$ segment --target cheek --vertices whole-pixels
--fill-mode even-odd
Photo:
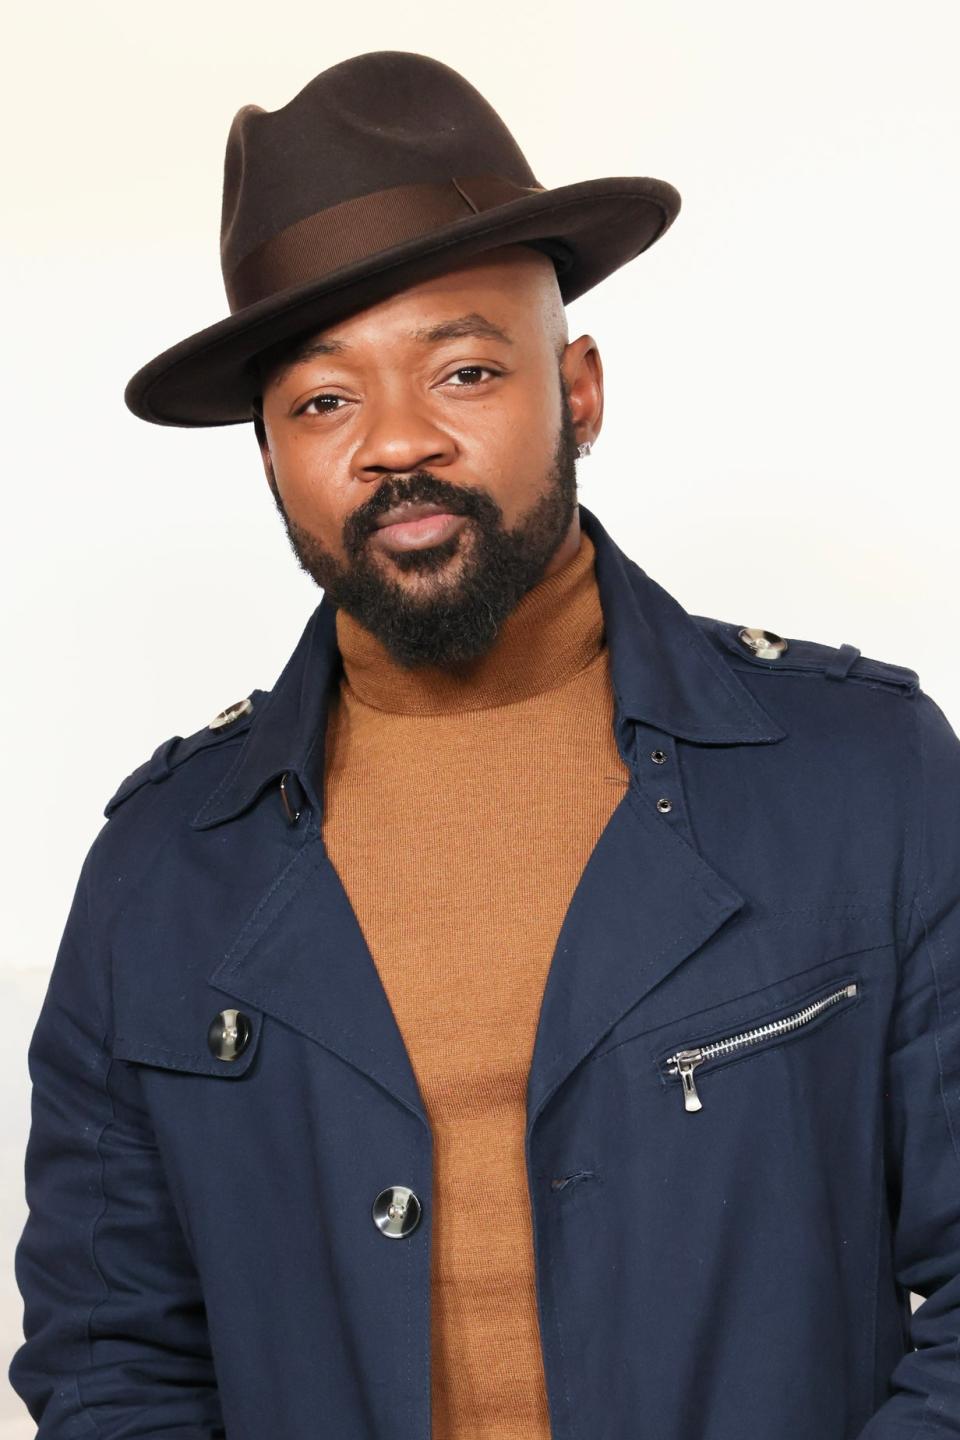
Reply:
[[[304,490],[308,489],[314,477],[325,469],[324,461],[317,445],[308,435],[298,435],[287,432],[273,438],[271,445],[275,474],[291,489]]]
[[[338,495],[337,488],[330,480],[331,463],[328,456],[322,459],[310,453],[308,447],[296,444],[275,447],[272,453],[274,481],[288,519],[314,536],[325,548],[339,555],[342,551],[343,526],[350,513],[346,498]]]
[[[559,397],[553,397],[546,386],[532,392],[527,392],[505,407],[490,408],[472,427],[473,440],[487,474],[501,478],[508,493],[531,494],[540,491],[546,473],[552,465],[560,422]]]
[[[313,437],[288,433],[274,439],[271,445],[274,474],[284,496],[290,505],[309,507],[315,506],[319,492],[329,490],[331,477],[342,471],[342,467],[328,442],[321,447]]]

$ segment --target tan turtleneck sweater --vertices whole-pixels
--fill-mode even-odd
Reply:
[[[524,1153],[526,1084],[543,989],[563,917],[587,859],[629,781],[613,735],[613,702],[592,542],[583,530],[578,554],[523,595],[486,654],[452,672],[436,666],[405,671],[375,637],[340,609],[335,617],[344,673],[330,710],[325,759],[324,839],[371,953],[408,1051],[430,1122],[434,1149],[431,1302],[433,1440],[548,1440],[550,1433],[537,1312],[530,1203]]]

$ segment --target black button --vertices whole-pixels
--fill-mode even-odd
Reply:
[[[211,1051],[219,1060],[234,1061],[245,1049],[252,1033],[252,1026],[247,1016],[237,1009],[226,1009],[218,1013],[208,1028],[208,1044]]]

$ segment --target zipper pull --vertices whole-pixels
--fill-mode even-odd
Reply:
[[[697,1092],[692,1071],[705,1057],[701,1049],[678,1051],[670,1060],[671,1073],[679,1074],[683,1088],[684,1107],[687,1112],[694,1112],[702,1109],[702,1103]]]

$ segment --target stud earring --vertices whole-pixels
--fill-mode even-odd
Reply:
[[[591,442],[588,441],[579,443],[577,448],[578,458],[584,458],[590,455],[592,447]]]

